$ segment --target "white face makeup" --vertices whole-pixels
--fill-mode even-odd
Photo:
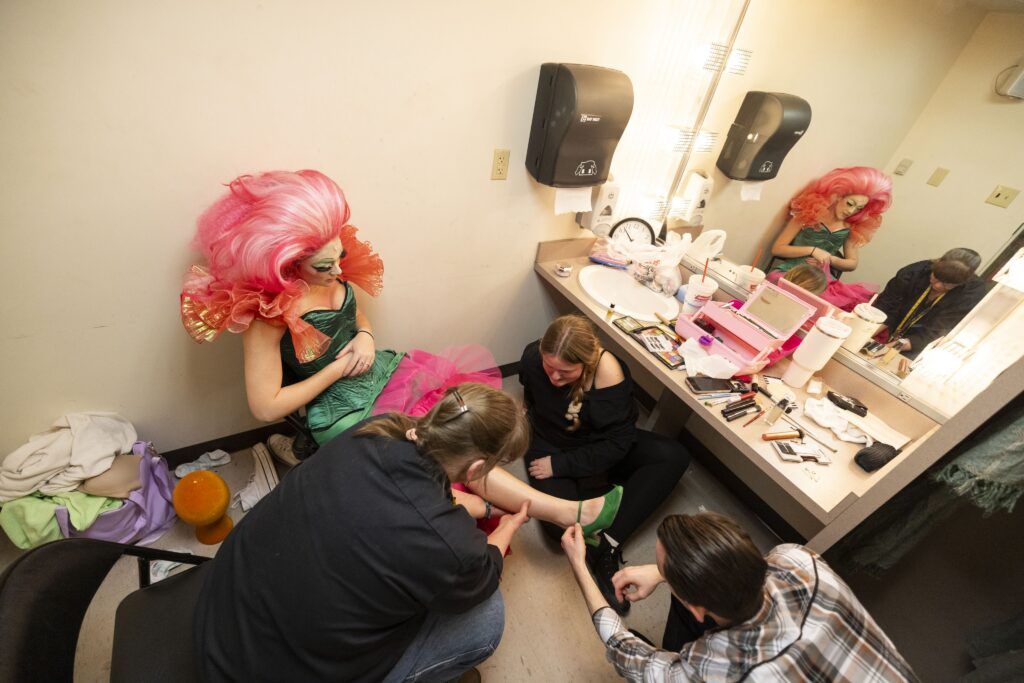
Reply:
[[[342,272],[339,263],[344,254],[340,238],[335,238],[327,243],[314,254],[298,262],[298,277],[311,286],[330,286]]]
[[[556,387],[561,387],[576,381],[583,372],[583,365],[579,363],[574,364],[563,361],[553,355],[546,354],[542,354],[542,366],[552,385]]]
[[[840,197],[837,201],[835,207],[835,216],[841,220],[845,220],[854,215],[863,209],[869,201],[868,196],[856,194]]]

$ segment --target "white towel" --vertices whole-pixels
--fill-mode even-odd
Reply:
[[[49,430],[32,436],[27,443],[6,456],[0,465],[0,504],[38,491],[48,494],[72,491],[84,480],[106,472],[111,466],[116,456],[130,451],[137,438],[136,430],[130,422],[115,413],[103,412],[84,412],[65,415],[57,420]]]

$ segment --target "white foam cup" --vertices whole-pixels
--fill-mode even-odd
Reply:
[[[765,280],[765,273],[761,270],[756,268],[752,269],[746,266],[742,266],[738,269],[736,277],[737,285],[748,292],[753,292]]]
[[[854,307],[853,312],[842,320],[851,327],[851,335],[843,342],[842,347],[854,353],[858,352],[874,335],[887,318],[886,314],[880,310],[866,303],[861,303]]]
[[[711,300],[718,288],[717,281],[709,277],[702,279],[702,275],[698,274],[694,274],[689,278],[684,301],[684,313],[688,315],[692,315],[698,311],[704,304]]]

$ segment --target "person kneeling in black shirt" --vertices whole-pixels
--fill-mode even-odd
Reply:
[[[506,548],[515,532],[527,519],[528,500],[513,514],[505,515],[494,532],[485,537],[463,507],[454,504],[450,484],[480,479],[499,464],[521,458],[530,438],[521,407],[506,394],[478,383],[452,388],[422,419],[393,414],[367,419],[321,447],[318,453],[296,468],[241,521],[221,546],[200,595],[195,620],[196,646],[205,680],[330,680],[365,681],[444,680],[455,677],[491,655],[501,639],[505,610],[498,588]]]

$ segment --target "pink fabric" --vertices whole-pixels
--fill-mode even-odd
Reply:
[[[817,295],[840,309],[849,312],[858,304],[868,302],[879,290],[879,286],[873,283],[866,282],[846,283],[833,279],[828,268],[823,268],[828,283],[825,290]],[[773,284],[777,284],[779,280],[783,278],[785,272],[778,270],[772,270],[767,274],[766,279]]]
[[[823,271],[828,282],[826,288],[819,296],[843,311],[850,312],[857,304],[868,302],[879,290],[879,286],[873,283],[866,282],[846,283],[833,279],[827,266]]]
[[[501,390],[501,376],[493,357],[487,349],[478,345],[467,345],[447,348],[438,355],[420,350],[409,351],[402,360],[374,404],[372,414],[377,415],[390,412],[399,412],[415,417],[425,415],[443,395],[447,389],[465,382],[477,382]]]
[[[467,382],[481,383],[500,390],[502,385],[500,372],[493,357],[487,349],[477,344],[446,348],[439,356],[420,350],[412,350],[405,355],[374,404],[373,414],[377,415],[389,412],[399,412],[416,417],[426,414],[440,399],[448,388]],[[500,520],[500,516],[489,519],[476,520],[477,527],[487,535],[494,532]],[[469,492],[463,484],[453,484],[452,489]]]

